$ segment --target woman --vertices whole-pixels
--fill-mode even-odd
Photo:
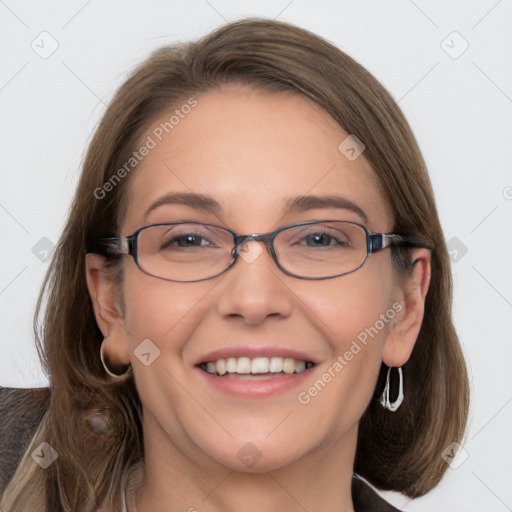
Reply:
[[[45,317],[36,334],[52,391],[48,408],[3,495],[2,510],[126,510],[135,511],[318,510],[327,511],[393,510],[361,478],[380,489],[399,491],[414,499],[437,485],[447,468],[442,451],[463,439],[468,407],[468,384],[465,364],[451,318],[451,282],[449,260],[425,164],[406,120],[388,93],[366,70],[331,44],[306,31],[284,23],[252,19],[228,24],[197,42],[157,51],[132,74],[113,99],[90,145],[72,208],[41,293],[38,309],[47,297]]]

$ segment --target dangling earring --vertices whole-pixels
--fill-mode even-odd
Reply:
[[[404,398],[403,385],[403,376],[401,367],[397,367],[399,378],[399,390],[397,398],[394,402],[390,402],[389,396],[390,394],[390,374],[393,367],[389,367],[387,372],[386,383],[381,398],[380,402],[383,407],[393,412],[395,412],[400,407],[402,403]]]
[[[127,368],[123,373],[119,374],[114,373],[108,366],[105,360],[104,353],[105,340],[110,335],[106,335],[101,345],[100,350],[100,358],[106,373],[114,380],[118,381],[125,380],[132,375],[132,368],[130,363]]]

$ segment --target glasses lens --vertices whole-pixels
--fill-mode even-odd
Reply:
[[[367,256],[367,247],[366,232],[361,226],[347,222],[329,221],[302,226],[297,226],[281,231],[275,239],[274,246],[281,267],[292,274],[303,277],[322,278],[332,277],[354,271],[363,264]]]
[[[230,232],[214,226],[190,223],[149,226],[140,231],[138,238],[138,257],[140,267],[146,272],[154,276],[176,281],[193,281],[215,276],[225,270],[232,261],[231,251],[234,245],[233,237]]]

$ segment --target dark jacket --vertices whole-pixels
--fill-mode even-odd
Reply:
[[[50,395],[49,388],[24,389],[20,388],[0,388],[0,495],[12,476],[36,429],[47,407]],[[352,495],[355,512],[391,512],[400,510],[385,502],[359,475],[354,475],[352,482]]]

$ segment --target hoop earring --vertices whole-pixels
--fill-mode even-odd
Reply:
[[[390,394],[390,374],[393,367],[389,367],[387,372],[386,383],[381,398],[380,402],[382,406],[392,412],[395,412],[400,407],[402,403],[404,398],[403,385],[403,375],[401,367],[397,367],[399,378],[399,389],[397,398],[394,402],[390,402],[389,396]]]
[[[130,377],[132,373],[132,368],[130,363],[127,368],[123,373],[119,374],[114,373],[108,366],[105,360],[104,353],[105,339],[109,336],[107,335],[104,339],[101,345],[100,350],[100,358],[105,371],[112,379],[118,381],[125,380]]]

